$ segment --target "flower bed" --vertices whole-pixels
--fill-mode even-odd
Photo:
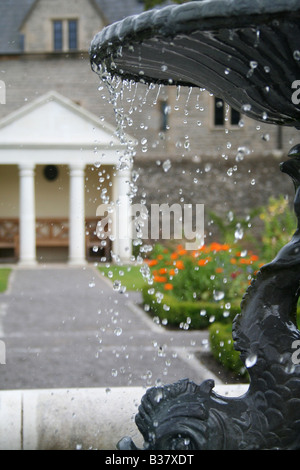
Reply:
[[[174,250],[160,245],[155,246],[151,258],[146,261],[151,271],[153,284],[143,289],[143,297],[146,308],[169,324],[179,326],[189,324],[191,328],[207,328],[213,321],[221,321],[227,323],[238,313],[240,302],[253,276],[261,264],[257,255],[241,249],[236,245],[213,243],[209,244],[196,251],[186,251],[182,245],[178,245]]]

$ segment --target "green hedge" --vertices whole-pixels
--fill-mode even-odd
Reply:
[[[161,321],[164,320],[171,326],[180,327],[187,327],[193,329],[207,329],[211,323],[215,321],[227,323],[231,324],[232,320],[240,310],[239,305],[231,305],[230,309],[226,310],[225,305],[221,303],[217,303],[201,301],[179,301],[171,295],[166,293],[162,294],[154,288],[148,286],[142,290],[144,306],[148,306],[148,309],[153,316],[158,317]]]
[[[154,288],[147,286],[142,290],[144,305],[148,307],[149,313],[159,318],[161,322],[165,321],[170,326],[193,329],[205,329],[209,328],[209,338],[211,350],[214,357],[222,366],[244,380],[249,380],[249,376],[245,367],[240,358],[239,352],[234,349],[232,335],[232,321],[236,314],[240,312],[240,304],[232,305],[231,306],[229,315],[224,316],[225,308],[224,304],[200,301],[196,302],[183,301],[179,301],[171,295],[167,293],[162,294]],[[300,323],[300,306],[297,313],[298,321],[298,326]]]
[[[209,330],[209,340],[212,353],[215,359],[226,369],[232,372],[237,376],[245,378],[249,378],[248,372],[245,367],[240,358],[240,353],[234,349],[232,335],[232,324],[226,324],[220,322],[216,322],[211,324]],[[300,323],[300,308],[298,308],[297,317],[298,326]]]
[[[248,378],[248,373],[245,367],[240,358],[240,353],[234,349],[232,335],[232,324],[225,325],[221,323],[215,323],[210,326],[209,333],[209,337],[211,349],[213,355],[216,360],[226,369],[232,371],[236,375],[244,378]]]

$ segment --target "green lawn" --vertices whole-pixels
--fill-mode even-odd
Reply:
[[[7,289],[9,277],[11,273],[11,269],[7,268],[0,268],[0,293],[2,293],[6,291]]]
[[[140,266],[119,266],[113,265],[109,267],[101,266],[98,268],[100,272],[110,279],[112,282],[116,281],[120,281],[122,286],[126,286],[126,290],[134,290],[138,291],[142,290],[146,283],[140,271]]]

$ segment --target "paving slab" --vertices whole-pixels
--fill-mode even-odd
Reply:
[[[0,364],[0,390],[66,388],[113,387],[146,387],[162,383],[172,383],[182,378],[188,377],[198,383],[208,378],[214,378],[217,384],[222,382],[213,373],[205,368],[196,358],[196,352],[207,349],[207,332],[201,331],[171,330],[155,323],[141,308],[141,295],[135,292],[115,292],[111,283],[102,276],[94,266],[74,267],[63,265],[58,266],[49,264],[32,268],[18,267],[14,268],[8,292],[0,295],[0,338],[6,345],[6,364]]]

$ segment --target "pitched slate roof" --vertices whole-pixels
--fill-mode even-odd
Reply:
[[[26,16],[34,4],[36,0],[0,0],[0,54],[21,54],[23,49],[22,38],[19,29]],[[118,21],[127,16],[141,13],[144,8],[142,0],[94,0],[96,4],[101,11],[108,24]]]
[[[1,0],[0,5],[0,54],[16,54],[22,52],[22,38],[19,32],[19,28],[25,16],[31,7],[35,0]]]

